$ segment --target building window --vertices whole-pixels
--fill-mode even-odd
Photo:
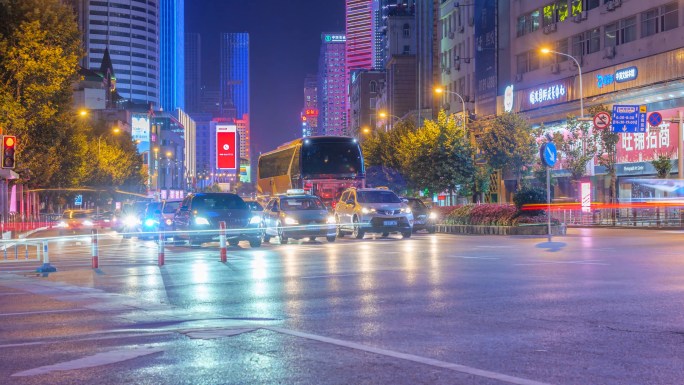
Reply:
[[[642,13],[641,18],[642,18],[641,35],[642,38],[656,34],[658,31],[657,27],[658,17],[658,12],[657,8],[655,8]]]
[[[409,55],[410,53],[410,45],[404,45],[403,50],[403,54],[405,55]]]
[[[600,0],[585,0],[585,4],[586,4],[585,8],[587,11],[598,7],[600,6]]]
[[[600,50],[600,28],[596,28],[585,32],[587,44],[586,50],[587,54],[591,54]]]
[[[571,37],[571,55],[575,57],[580,57],[584,55],[584,33],[580,33]]]
[[[526,27],[527,15],[523,15],[523,16],[518,17],[517,26],[517,37],[523,36],[526,33],[527,29]]]
[[[516,69],[518,74],[522,74],[528,72],[527,53],[523,53],[516,56]]]
[[[369,90],[374,93],[377,92],[377,83],[375,81],[371,81],[369,85]]]
[[[642,12],[641,17],[641,37],[645,37],[653,35],[660,32],[668,31],[678,27],[678,2],[671,2],[671,3]]]
[[[408,24],[404,24],[403,27],[403,37],[406,38],[410,37],[410,25]]]
[[[615,46],[627,43],[636,40],[636,16],[626,18],[614,23],[609,24],[605,26],[604,43],[605,47]]]
[[[537,9],[529,14],[529,22],[527,23],[528,31],[529,32],[533,32],[539,29],[540,28],[541,20],[541,13],[539,9]]]
[[[540,55],[536,50],[532,50],[521,54],[516,56],[516,69],[518,74],[521,74],[539,69],[540,67]]]
[[[678,2],[672,2],[661,7],[661,17],[662,31],[667,31],[678,27]]]

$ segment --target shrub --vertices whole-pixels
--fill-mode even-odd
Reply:
[[[546,191],[544,189],[537,187],[525,186],[518,190],[514,195],[513,200],[517,209],[522,210],[523,206],[527,204],[537,204],[546,203],[547,195]],[[533,215],[535,213],[529,213]]]

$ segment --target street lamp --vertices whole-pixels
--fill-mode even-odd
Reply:
[[[574,61],[578,69],[579,82],[580,104],[580,122],[584,119],[583,89],[582,77],[582,73],[581,66],[579,62],[574,56],[564,53],[556,51],[546,48],[542,48],[540,51],[541,53],[546,54],[550,53],[558,55],[567,57]],[[587,173],[590,177],[594,175],[594,158],[592,157],[587,164]],[[593,134],[592,133],[591,124],[588,130],[589,135]],[[582,140],[583,146],[584,148],[584,140]]]
[[[464,131],[468,132],[467,131],[466,122],[467,122],[465,104],[464,98],[458,93],[457,92],[449,91],[446,90],[442,87],[435,87],[433,91],[437,94],[443,94],[443,93],[456,95],[460,100],[462,104],[463,124]]]
[[[384,119],[385,118],[392,118],[396,119],[400,122],[401,118],[395,115],[389,114],[388,113],[384,111],[380,111],[378,114],[378,116]],[[386,124],[385,127],[385,132],[387,132],[387,128],[389,124]],[[391,123],[391,119],[390,119],[390,123]]]
[[[100,148],[101,138],[106,134],[106,132],[104,133],[99,135],[98,138],[98,159],[99,161],[100,153]],[[120,131],[121,130],[117,127],[115,127],[112,131],[113,134],[118,134]]]
[[[580,118],[584,118],[583,92],[582,76],[582,72],[580,64],[577,59],[573,56],[568,54],[556,51],[546,48],[542,48],[540,53],[546,54],[550,53],[559,55],[567,57],[573,60],[577,66],[579,74],[579,82],[580,104],[580,110],[581,115]]]

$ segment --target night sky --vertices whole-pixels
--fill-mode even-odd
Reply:
[[[316,74],[321,32],[344,32],[344,0],[186,0],[186,32],[197,32],[201,34],[203,62],[202,83],[218,86],[218,73],[219,34],[225,32],[246,32],[250,33],[251,121],[252,145],[256,153],[269,151],[283,143],[301,136],[300,113],[303,106],[303,84],[306,73]]]

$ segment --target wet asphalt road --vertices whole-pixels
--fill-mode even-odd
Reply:
[[[78,237],[50,241],[50,257],[59,272],[44,277],[21,273],[36,266],[36,262],[0,263],[0,384],[129,384],[585,384],[674,384],[684,382],[684,260],[683,231],[571,229],[568,236],[556,238],[551,245],[542,238],[416,234],[412,239],[342,239],[335,243],[292,241],[287,245],[271,244],[252,250],[246,243],[228,249],[228,264],[220,263],[216,244],[197,249],[180,246],[165,248],[166,265],[157,267],[157,245],[152,241],[125,240],[114,234],[100,236],[100,270],[90,270],[90,238]]]

